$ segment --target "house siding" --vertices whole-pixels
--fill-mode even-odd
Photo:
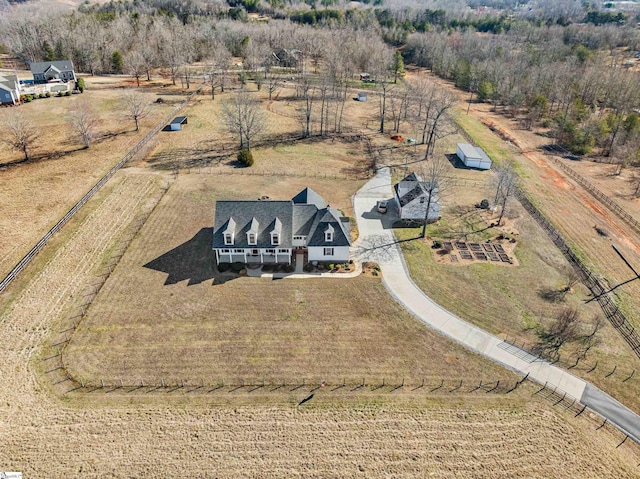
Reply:
[[[332,256],[325,255],[324,251],[326,247],[332,247],[328,245],[324,246],[310,247],[308,249],[308,261],[322,261],[341,262],[345,262],[349,260],[349,247],[345,246],[333,247],[334,253]]]

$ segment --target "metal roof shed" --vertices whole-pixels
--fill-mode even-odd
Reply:
[[[179,131],[182,129],[182,125],[187,124],[187,117],[185,116],[178,116],[172,120],[168,128],[172,131]]]
[[[482,149],[473,146],[469,144],[458,143],[456,149],[456,153],[459,159],[469,168],[475,168],[483,170],[487,170],[491,168],[492,162],[491,160]]]

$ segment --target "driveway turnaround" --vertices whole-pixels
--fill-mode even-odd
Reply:
[[[546,385],[569,398],[577,400],[615,425],[636,442],[640,443],[640,417],[636,414],[591,384],[463,320],[437,304],[415,285],[410,276],[399,245],[392,229],[383,227],[382,220],[385,216],[376,212],[377,201],[392,198],[390,171],[386,167],[378,170],[377,175],[363,186],[355,195],[353,201],[360,236],[352,248],[352,257],[357,261],[375,261],[382,268],[384,285],[398,303],[422,322],[441,333],[470,349],[512,370],[521,374],[542,385]]]

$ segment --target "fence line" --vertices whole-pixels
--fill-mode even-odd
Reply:
[[[560,234],[529,199],[521,188],[517,188],[515,195],[522,205],[545,231],[552,241],[580,276],[581,280],[597,300],[606,317],[627,343],[640,359],[640,337],[623,313],[613,301],[609,294],[604,294],[608,290],[602,283],[576,255]],[[586,189],[591,193],[610,207],[613,211],[630,224],[640,230],[640,224],[611,200],[572,169],[565,165],[559,160],[552,157],[564,169],[579,182],[589,185]],[[455,123],[460,134],[472,144],[478,146],[473,139],[459,124]]]
[[[174,175],[185,174],[203,174],[226,175],[255,176],[269,176],[288,177],[303,178],[328,179],[361,180],[366,180],[371,178],[371,174],[363,174],[355,173],[351,175],[334,173],[324,174],[319,174],[308,172],[258,170],[253,168],[249,168],[229,169],[225,167],[217,166],[215,167],[209,166],[207,167],[197,167],[177,168],[173,169]]]
[[[320,389],[330,392],[342,392],[346,393],[357,392],[392,393],[400,391],[415,393],[437,394],[478,394],[482,393],[506,395],[516,390],[525,380],[497,378],[487,380],[444,378],[440,376],[410,379],[400,378],[377,378],[355,377],[333,379],[313,378],[290,378],[286,379],[266,378],[243,378],[204,380],[206,379],[195,379],[156,378],[152,380],[112,378],[108,380],[100,379],[85,380],[73,377],[63,366],[64,375],[73,383],[72,391],[92,392],[98,390],[109,392],[126,388],[128,393],[136,391],[145,392],[163,390],[170,392],[181,390],[188,393],[195,392],[226,392],[231,393],[242,390],[249,393],[262,389],[266,392],[299,391],[313,392]]]
[[[616,448],[620,448],[630,437],[632,446],[637,452],[640,445],[634,437],[627,434],[625,430],[614,423],[610,422],[600,414],[582,403],[577,399],[563,391],[552,387],[546,383],[533,394],[552,402],[553,406],[558,406],[575,415],[573,417],[586,417],[593,423],[599,425],[594,429],[597,431],[603,428],[607,429],[610,433],[624,436],[617,445]],[[583,416],[585,412],[591,413],[591,416]]]
[[[607,288],[602,283],[577,256],[564,240],[560,234],[530,201],[521,189],[516,189],[516,196],[524,207],[545,231],[556,246],[579,274],[582,281],[597,300],[606,317],[629,345],[636,355],[640,358],[640,337],[626,317],[606,292]]]
[[[90,200],[111,177],[125,164],[157,133],[170,121],[173,116],[186,106],[191,99],[200,92],[203,86],[201,86],[193,92],[157,125],[142,139],[87,192],[30,250],[16,265],[0,283],[0,292],[4,291],[8,286],[29,264],[37,254],[47,243],[79,210],[86,202]]]
[[[562,154],[564,152],[555,146],[551,149],[545,150],[545,154],[560,168],[589,192],[593,196],[607,207],[621,219],[633,227],[638,232],[640,232],[640,222],[628,213],[617,203],[591,183],[585,178],[563,162],[563,161],[555,156],[554,152]]]

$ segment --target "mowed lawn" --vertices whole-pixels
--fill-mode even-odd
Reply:
[[[305,186],[310,186],[338,208],[350,211],[349,197],[359,186],[357,182],[340,180],[290,179],[193,174],[178,177],[137,237],[99,294],[65,352],[65,361],[72,375],[85,380],[134,381],[186,380],[210,382],[224,380],[228,383],[242,380],[295,381],[325,378],[328,382],[357,378],[434,378],[483,380],[516,379],[511,373],[434,333],[412,317],[393,301],[377,278],[284,280],[275,281],[242,277],[226,281],[215,274],[210,243],[215,200],[219,198],[255,198],[263,194],[276,198],[290,198]]]

